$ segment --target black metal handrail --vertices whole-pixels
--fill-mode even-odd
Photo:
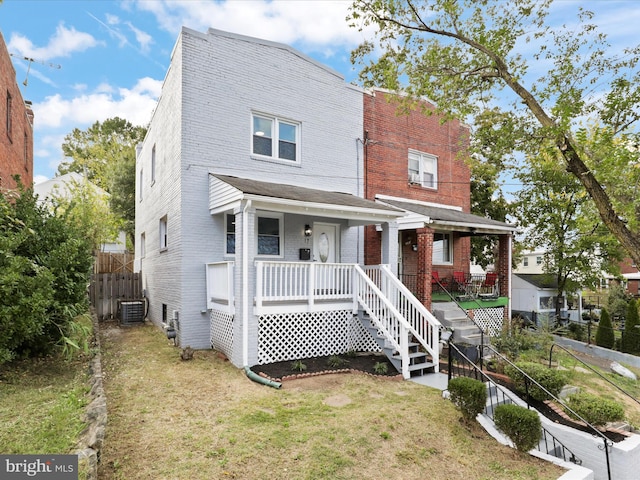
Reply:
[[[593,435],[601,437],[604,442],[603,450],[605,451],[608,477],[609,480],[611,480],[610,460],[609,455],[609,449],[612,445],[612,442],[597,428],[591,424],[560,399],[555,396],[507,358],[490,345],[483,345],[482,348],[488,348],[497,356],[518,371],[525,378],[525,387],[527,391],[527,404],[529,407],[529,399],[528,388],[529,384],[533,384],[543,391],[548,397],[553,399],[555,403],[561,405],[565,410],[570,412],[575,417],[585,424],[589,429],[593,431]]]
[[[484,336],[486,332],[484,330],[475,320],[475,319],[468,315],[467,311],[465,310],[459,302],[452,294],[449,290],[445,288],[443,284],[436,278],[432,276],[432,280],[436,282],[443,292],[447,294],[452,301],[464,312],[466,317],[477,327],[480,332],[481,337],[480,340],[481,345],[484,345]],[[479,352],[479,357],[480,369],[484,368],[483,367],[483,352],[481,348]],[[481,305],[477,301],[476,302],[480,307]]]
[[[632,400],[639,404],[640,404],[640,401],[631,394],[623,389],[600,373],[587,363],[582,360],[562,345],[553,342],[550,348],[549,361],[549,368],[551,368],[553,347],[557,346],[563,350],[576,360],[580,362],[586,367],[596,374],[601,378],[624,394]]]
[[[464,376],[471,377],[488,384],[488,403],[484,411],[493,422],[495,409],[498,405],[508,403],[513,404],[517,404],[514,398],[502,389],[485,373],[458,349],[455,345],[450,343],[448,354],[448,379],[452,379],[454,367],[453,362],[452,348],[456,351],[459,357],[463,360],[463,364],[470,365],[469,369],[456,365],[456,369],[458,373],[462,370],[465,374],[456,376]],[[583,462],[576,457],[574,453],[550,432],[543,426],[541,426],[542,436],[536,449],[565,461],[569,461],[575,464],[579,465]],[[546,452],[539,447],[544,443]]]

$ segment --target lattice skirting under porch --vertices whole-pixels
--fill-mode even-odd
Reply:
[[[353,316],[352,311],[348,310],[339,311],[286,313],[263,315],[259,319],[258,363],[262,364],[346,353],[350,351],[380,351],[379,347],[362,325],[358,318]]]
[[[500,335],[503,326],[505,311],[504,307],[498,307],[496,308],[488,308],[478,309],[473,311],[473,317],[480,327],[492,337]]]
[[[224,353],[228,358],[232,358],[233,348],[233,316],[227,312],[212,310],[210,317],[210,333],[211,345],[214,350]]]

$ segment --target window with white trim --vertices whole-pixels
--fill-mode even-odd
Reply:
[[[143,258],[146,256],[146,236],[145,232],[142,232],[140,236],[140,257]]]
[[[526,267],[528,266],[529,262],[529,261],[528,257],[524,257],[523,260],[523,266]]]
[[[159,247],[161,251],[168,249],[168,228],[167,217],[166,215],[160,219],[159,224]]]
[[[409,151],[408,160],[408,176],[409,183],[413,183],[418,184],[426,188],[437,189],[437,157],[430,154],[414,151]]]
[[[452,233],[444,233],[434,232],[433,242],[432,263],[441,265],[444,264],[452,264]]]
[[[257,249],[256,254],[260,256],[282,256],[283,248],[283,215],[275,213],[258,213],[256,216],[256,241]],[[226,245],[225,250],[226,254],[233,255],[236,251],[236,234],[235,215],[231,214],[226,214],[225,219]]]
[[[541,256],[537,256],[536,259],[536,263],[537,265],[541,265],[542,263],[542,258]]]
[[[253,154],[291,162],[295,163],[299,163],[300,153],[300,144],[299,140],[300,132],[300,123],[266,115],[260,114],[252,114],[252,143],[251,150]]]
[[[154,144],[152,148],[151,157],[151,182],[152,186],[155,182],[156,164],[156,145]]]
[[[282,215],[278,214],[260,214],[257,219],[257,255],[280,256],[282,251],[283,226]]]
[[[225,254],[235,254],[235,242],[236,238],[235,231],[235,214],[226,214],[225,217],[226,246]]]

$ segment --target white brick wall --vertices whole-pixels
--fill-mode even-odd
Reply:
[[[150,300],[150,319],[157,323],[161,321],[162,303],[167,304],[169,316],[173,310],[180,310],[180,344],[199,348],[209,347],[209,316],[201,312],[206,308],[205,263],[228,259],[224,254],[223,215],[210,216],[208,208],[209,172],[357,194],[362,194],[362,170],[357,139],[362,136],[362,91],[345,83],[340,75],[286,46],[216,31],[204,34],[184,28],[177,42],[161,96],[137,164],[137,171],[144,169],[143,201],[136,204],[136,240],[145,231],[147,254],[140,262]],[[293,165],[256,160],[250,153],[252,110],[301,122],[301,163]],[[303,225],[314,220],[295,215],[285,215],[285,259],[298,260],[298,249],[307,246],[300,235]],[[354,262],[363,248],[356,228],[347,229],[344,221],[337,221],[342,229],[342,261]],[[249,282],[236,282],[237,308],[234,336],[238,349],[241,345],[242,310],[239,300],[243,287],[247,286],[252,306],[255,270],[251,257]],[[158,252],[158,221],[164,214],[168,217],[169,248],[164,252]],[[151,148],[156,144],[156,183],[151,187]],[[250,308],[250,345],[257,345],[257,329]],[[232,363],[240,365],[242,352],[234,352]]]

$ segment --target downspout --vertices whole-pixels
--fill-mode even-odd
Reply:
[[[242,304],[243,326],[243,365],[248,369],[248,319],[249,307],[248,309],[249,296],[247,287],[249,283],[247,280],[249,271],[248,254],[248,216],[247,211],[251,206],[251,200],[247,200],[242,211],[242,276],[244,288],[243,287]]]
[[[256,374],[246,365],[244,368],[246,374],[248,378],[258,383],[272,387],[278,389],[280,388],[282,384],[260,376]]]

